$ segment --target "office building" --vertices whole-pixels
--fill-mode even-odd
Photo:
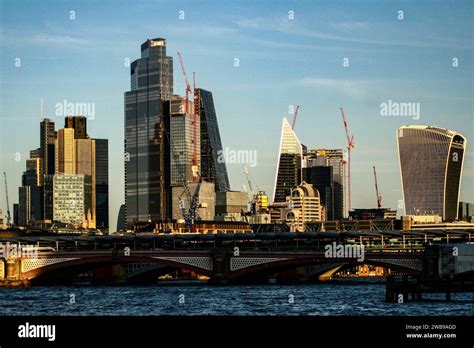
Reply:
[[[215,209],[216,217],[215,219],[218,221],[244,221],[244,215],[248,209],[248,196],[246,192],[242,191],[232,191],[228,191],[220,192],[216,192],[216,205]]]
[[[459,202],[459,206],[458,219],[464,221],[470,222],[474,222],[473,220],[474,212],[474,205],[473,203],[463,202]]]
[[[341,149],[317,149],[313,150],[303,150],[303,180],[313,185],[320,192],[321,202],[324,206],[326,220],[340,220],[344,218],[344,151]]]
[[[288,122],[286,118],[283,121],[278,158],[273,197],[273,202],[285,202],[286,196],[289,195],[292,189],[301,183],[302,169],[302,154],[303,148],[299,140]]]
[[[213,98],[212,92],[200,88],[196,88],[194,99],[196,113],[197,117],[200,121],[200,145],[201,167],[201,175],[206,181],[214,183],[216,191],[225,191],[230,189],[229,181],[225,162],[218,160],[220,154],[223,150]]]
[[[82,174],[90,178],[91,182],[91,188],[90,197],[84,197],[90,200],[91,214],[89,228],[95,228],[96,210],[95,212],[96,202],[96,167],[95,140],[91,139],[76,139],[76,174]]]
[[[109,179],[108,156],[108,139],[95,139],[95,180],[96,222],[96,227],[99,229],[109,229]]]
[[[141,45],[141,57],[133,62],[130,70],[131,90],[125,93],[125,194],[126,216],[127,225],[130,226],[138,222],[167,219],[169,196],[167,192],[165,169],[165,156],[169,156],[165,148],[166,137],[163,131],[163,126],[160,121],[162,117],[162,101],[169,99],[173,96],[173,58],[166,55],[166,39],[150,39]]]
[[[77,139],[86,139],[88,138],[87,131],[87,118],[84,116],[67,116],[65,119],[65,124],[64,128],[73,128],[74,130],[74,138]]]
[[[56,168],[55,172],[61,174],[76,174],[76,144],[74,136],[74,129],[70,128],[65,128],[57,130],[56,149]]]
[[[303,182],[292,190],[290,195],[286,197],[287,205],[287,209],[282,209],[281,213],[285,215],[281,217],[288,224],[289,224],[292,231],[304,232],[306,229],[306,223],[315,222],[322,222],[322,210],[319,193],[312,185],[303,181]]]
[[[404,215],[440,215],[444,221],[452,221],[457,219],[460,189],[464,156],[467,141],[465,137],[457,132],[430,126],[416,126],[401,126],[397,131],[397,141],[404,206]]]
[[[30,205],[31,201],[30,192],[30,186],[20,186],[18,192],[19,202],[18,221],[18,225],[21,226],[27,226],[30,224],[31,220],[31,214]]]
[[[55,172],[55,123],[46,117],[40,124],[40,156],[43,160],[42,165],[43,168],[42,173],[43,175],[54,174]]]
[[[169,130],[170,142],[172,145],[170,160],[171,176],[171,185],[181,185],[184,179],[187,182],[196,182],[199,177],[201,156],[200,158],[200,122],[196,117],[196,124],[194,124],[194,118],[192,114],[185,112],[185,99],[179,97],[169,100],[169,111],[165,110],[165,118],[169,119]]]
[[[59,222],[69,224],[74,227],[94,228],[95,224],[93,220],[91,196],[92,186],[90,176],[81,174],[55,174],[53,180],[53,220]]]

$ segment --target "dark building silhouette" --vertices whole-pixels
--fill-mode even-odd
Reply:
[[[95,176],[96,174],[95,184],[96,196],[95,194],[96,204],[96,228],[103,229],[109,228],[109,188],[108,143],[108,139],[95,139]]]
[[[67,116],[65,119],[65,124],[64,128],[73,128],[74,130],[74,138],[77,139],[86,139],[87,137],[87,118],[84,116]]]
[[[148,40],[141,45],[141,57],[133,62],[130,69],[131,85],[131,90],[125,93],[125,209],[127,225],[132,225],[137,222],[166,219],[167,207],[167,197],[164,177],[166,168],[164,160],[165,152],[164,145],[165,141],[161,127],[162,109],[161,101],[172,98],[173,92],[173,58],[166,55],[166,40],[158,38]]]
[[[122,204],[120,207],[117,220],[117,224],[116,231],[125,231],[127,226],[126,227],[125,204]]]
[[[334,182],[333,167],[329,166],[315,166],[313,167],[303,168],[303,180],[309,184],[312,184],[315,189],[319,191],[321,204],[323,204],[325,208],[325,220],[335,220],[335,187]]]
[[[223,192],[230,189],[229,181],[225,162],[218,160],[220,154],[223,150],[214,103],[213,96],[211,92],[200,88],[196,88],[194,100],[196,113],[200,120],[201,167],[201,175],[206,181],[214,183],[216,192]]]
[[[43,160],[42,167],[42,175],[53,174],[55,173],[55,123],[47,118],[45,118],[40,125],[40,153]]]

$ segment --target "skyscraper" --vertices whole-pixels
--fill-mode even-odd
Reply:
[[[70,128],[65,128],[63,129],[59,129],[57,133],[56,145],[56,168],[55,172],[63,174],[76,174],[76,144],[74,134],[74,129]]]
[[[194,98],[196,115],[200,121],[200,137],[201,169],[201,175],[206,181],[214,183],[216,192],[223,192],[230,189],[229,181],[225,162],[218,161],[219,154],[223,149],[218,124],[213,98],[211,92],[197,87]]]
[[[199,173],[201,160],[200,145],[200,123],[197,117],[195,125],[193,114],[185,112],[185,100],[179,96],[169,101],[169,109],[164,110],[164,115],[167,120],[169,119],[169,130],[170,142],[173,146],[174,155],[170,157],[171,163],[171,185],[182,185],[183,179],[189,182],[197,181]],[[196,129],[196,134],[193,133]]]
[[[156,220],[166,219],[167,210],[167,199],[165,183],[165,138],[160,120],[162,113],[161,106],[163,100],[172,98],[173,92],[173,58],[166,56],[166,40],[158,38],[148,40],[141,45],[141,58],[131,63],[131,90],[125,93],[125,198],[127,226],[139,221]]]
[[[74,135],[75,139],[86,139],[87,137],[87,118],[84,116],[67,116],[65,119],[65,124],[64,128],[73,128],[74,130]]]
[[[108,139],[95,139],[95,184],[96,216],[96,227],[102,229],[109,229],[109,185],[108,154]]]
[[[320,192],[321,198],[321,202],[325,205],[327,218],[329,220],[341,220],[344,216],[344,170],[343,166],[344,158],[344,151],[341,149],[317,149],[313,150],[303,150],[303,178],[306,182],[310,183]]]
[[[464,154],[467,141],[465,137],[457,132],[430,126],[416,126],[401,126],[397,132],[397,140],[405,215],[440,215],[444,220],[451,221],[458,218],[458,207]]]
[[[334,182],[333,167],[329,166],[315,166],[311,167],[303,167],[303,180],[309,184],[313,185],[314,189],[318,191],[320,195],[320,201],[324,208],[324,213],[323,220],[335,220],[335,204],[334,200],[335,196],[334,191],[335,187]]]
[[[303,148],[299,140],[285,117],[283,121],[280,144],[275,181],[273,197],[273,202],[285,202],[286,198],[291,192],[291,190],[301,183],[302,169],[302,152]]]
[[[40,124],[40,154],[43,161],[42,165],[43,169],[42,171],[42,175],[53,174],[55,173],[55,123],[46,117]]]
[[[96,228],[95,223],[96,213],[95,209],[96,205],[96,161],[95,144],[95,140],[91,139],[76,139],[76,174],[81,174],[85,176],[90,178],[91,184],[91,195],[84,198],[90,202],[90,212],[88,212],[91,216],[89,219],[91,222],[88,227]]]

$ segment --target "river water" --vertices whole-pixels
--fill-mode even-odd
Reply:
[[[336,281],[326,283],[298,285],[282,285],[274,284],[264,285],[216,286],[184,284],[176,285],[126,286],[51,286],[22,288],[0,288],[0,315],[79,315],[129,315],[136,316],[159,315],[327,315],[360,315],[365,316],[418,315],[437,316],[441,315],[470,316],[474,315],[474,293],[453,294],[451,301],[445,302],[443,294],[423,295],[428,301],[389,304],[384,302],[385,284],[370,281],[366,282]]]

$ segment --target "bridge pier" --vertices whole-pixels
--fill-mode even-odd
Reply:
[[[21,259],[17,258],[13,258],[9,259],[4,259],[3,263],[4,267],[4,274],[0,280],[0,286],[9,287],[16,287],[27,286],[31,283],[29,281],[22,278],[21,271]]]
[[[222,249],[216,249],[212,255],[212,274],[209,280],[208,284],[219,285],[224,285],[229,283],[230,279],[229,275],[230,271],[230,265],[231,255],[232,255],[230,250]]]

